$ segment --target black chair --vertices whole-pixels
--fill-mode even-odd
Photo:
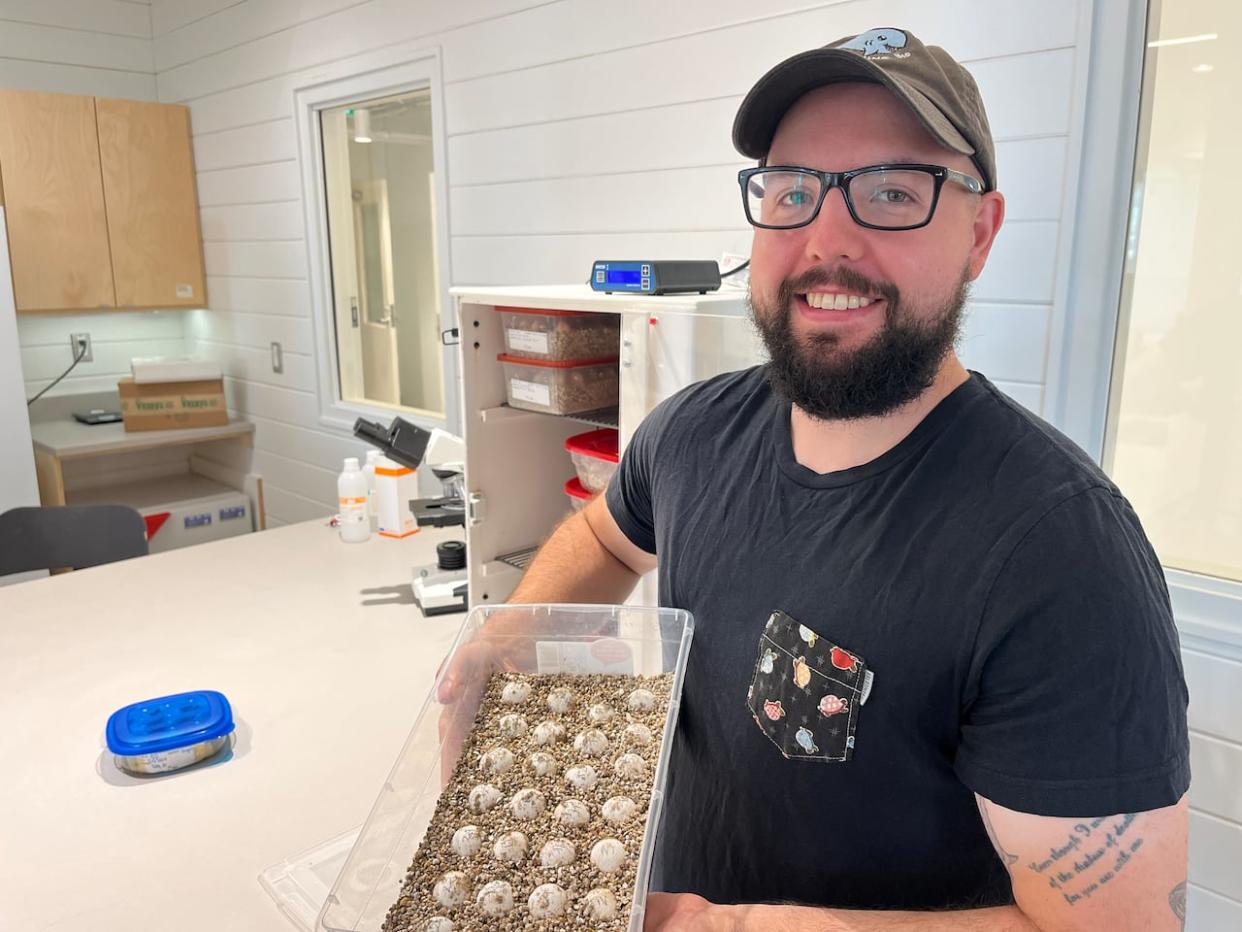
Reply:
[[[79,569],[148,554],[145,521],[135,509],[120,505],[90,505],[53,507],[18,507],[0,514],[0,576],[21,572],[66,568]]]

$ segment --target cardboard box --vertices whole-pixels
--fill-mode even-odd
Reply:
[[[126,432],[173,429],[228,425],[228,416],[222,379],[187,382],[137,384],[130,378],[122,378],[118,384],[124,427]]]
[[[379,536],[401,538],[415,534],[420,530],[409,507],[409,502],[418,497],[418,485],[416,471],[381,456],[375,465],[376,509]]]

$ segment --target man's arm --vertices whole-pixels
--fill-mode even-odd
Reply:
[[[1172,806],[1143,813],[1067,819],[1018,813],[976,795],[984,825],[1011,877],[1017,907],[937,912],[861,911],[780,905],[720,906],[686,894],[651,894],[645,927],[650,932],[867,932],[937,932],[953,930],[1000,932],[1178,932],[1184,927],[1188,824],[1187,797]]]

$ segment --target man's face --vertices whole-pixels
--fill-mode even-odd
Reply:
[[[908,231],[871,230],[854,224],[839,188],[829,192],[817,218],[807,226],[790,230],[755,230],[750,274],[752,310],[773,361],[769,373],[775,387],[811,416],[828,420],[881,416],[916,398],[929,387],[956,337],[969,283],[979,274],[1004,211],[999,194],[975,195],[947,181],[930,224]],[[925,131],[905,106],[877,84],[836,84],[807,93],[790,110],[779,125],[766,163],[839,171],[885,163],[921,163],[946,166],[979,178],[979,171],[968,158],[945,149]],[[839,294],[858,307],[829,310]]]

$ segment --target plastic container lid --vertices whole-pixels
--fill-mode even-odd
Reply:
[[[497,354],[498,361],[527,366],[562,369],[594,366],[613,363],[617,362],[619,357],[615,356],[584,360],[572,360],[556,361],[512,356],[505,353]]]
[[[585,500],[593,498],[593,494],[585,488],[576,476],[566,482],[564,488],[565,493],[572,497]]]
[[[235,728],[230,703],[222,693],[210,690],[187,692],[142,701],[120,708],[108,718],[105,732],[108,749],[115,755],[131,756],[168,751],[229,735]]]
[[[501,306],[496,306],[496,312],[561,317],[576,317],[599,316],[596,312],[530,308]]]
[[[612,428],[604,428],[569,437],[565,442],[565,449],[569,452],[614,463],[620,462],[619,449],[619,435],[617,430]]]

